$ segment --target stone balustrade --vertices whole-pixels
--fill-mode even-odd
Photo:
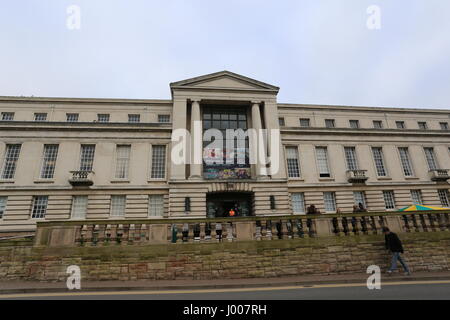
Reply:
[[[303,215],[279,216],[247,217],[207,219],[111,220],[85,221],[38,222],[35,245],[55,247],[62,246],[94,246],[184,243],[250,241],[271,241],[284,239],[348,236],[378,234],[382,234],[382,227],[389,227],[393,232],[400,233],[450,231],[450,210],[440,211],[393,212],[375,212],[351,214]]]

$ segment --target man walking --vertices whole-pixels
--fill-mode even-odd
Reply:
[[[386,249],[390,250],[392,253],[391,267],[387,272],[390,274],[397,269],[397,260],[399,260],[403,267],[405,271],[405,275],[411,275],[410,271],[406,263],[403,259],[400,254],[404,252],[401,241],[396,234],[392,232],[387,227],[383,227],[383,232],[385,235],[385,243]]]

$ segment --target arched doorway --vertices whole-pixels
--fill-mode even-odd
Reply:
[[[253,216],[253,192],[220,192],[216,193],[207,193],[207,218],[224,217],[228,217],[232,216],[236,217],[243,216]]]

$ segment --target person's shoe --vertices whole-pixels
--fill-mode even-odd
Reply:
[[[389,275],[391,275],[393,271],[392,270],[388,270],[387,273]]]
[[[412,274],[409,272],[405,272],[404,274],[405,276],[409,276]]]

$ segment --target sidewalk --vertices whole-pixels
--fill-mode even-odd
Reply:
[[[297,276],[277,278],[266,278],[199,280],[152,280],[130,281],[81,281],[81,291],[120,291],[143,290],[192,290],[209,289],[275,287],[294,286],[308,286],[328,284],[334,284],[357,283],[365,284],[370,274],[350,274],[346,275]],[[68,292],[65,282],[14,281],[2,281],[0,284],[0,294],[31,293]],[[401,281],[425,281],[450,280],[450,272],[419,272],[405,277],[402,272],[392,275],[382,274],[382,281],[388,282]]]

